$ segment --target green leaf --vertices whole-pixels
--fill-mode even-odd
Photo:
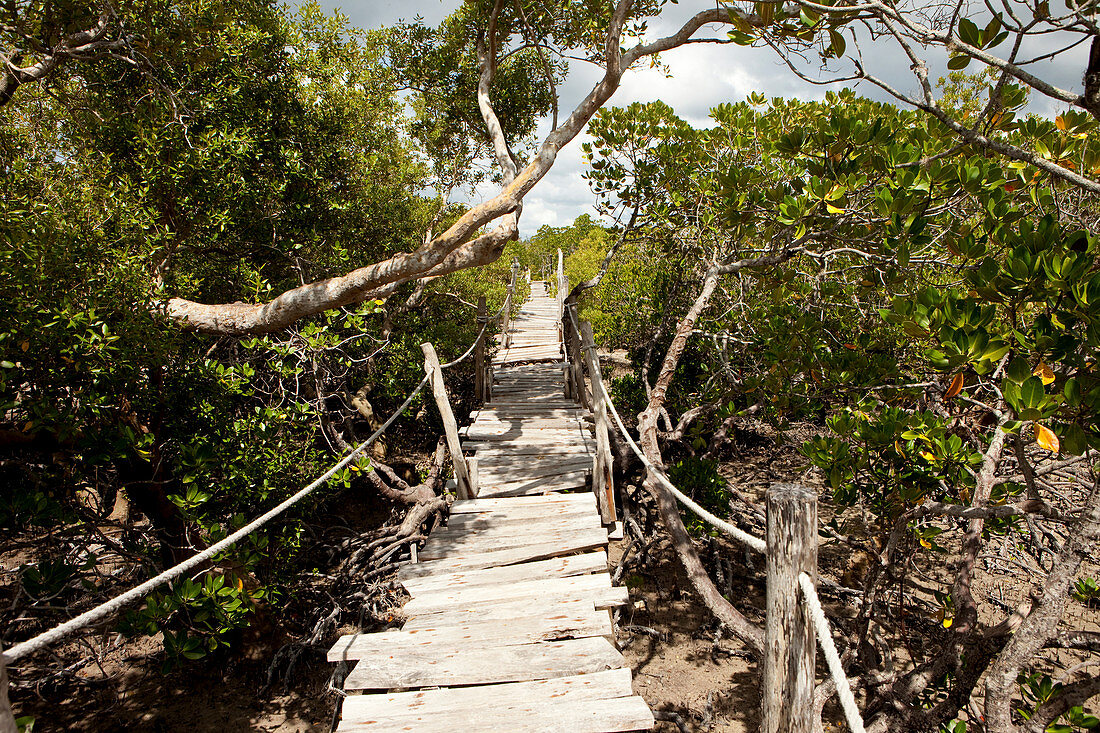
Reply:
[[[1017,356],[1010,360],[1006,367],[1006,376],[1014,382],[1019,384],[1031,377],[1031,369],[1026,360]]]
[[[979,30],[975,24],[967,18],[960,19],[958,27],[958,37],[965,43],[972,46],[981,46],[981,41]]]
[[[971,60],[971,57],[965,54],[959,54],[951,57],[947,65],[948,69],[953,70],[960,70],[966,68],[969,64]]]
[[[1020,387],[1020,398],[1024,407],[1029,408],[1038,408],[1042,403],[1045,396],[1045,392],[1043,384],[1039,377],[1033,376],[1023,382]]]
[[[1069,378],[1064,385],[1064,393],[1067,403],[1072,407],[1076,407],[1080,405],[1082,400],[1082,395],[1079,383],[1076,378]]]
[[[846,48],[846,42],[842,34],[833,29],[829,29],[829,34],[831,42],[831,51],[836,58],[840,58],[844,55]]]

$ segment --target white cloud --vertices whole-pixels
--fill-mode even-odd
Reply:
[[[642,68],[628,73],[610,104],[620,106],[659,99],[670,105],[685,121],[700,127],[709,125],[709,110],[720,103],[740,101],[755,90],[770,96],[822,100],[829,88],[840,88],[846,84],[812,85],[794,75],[770,49],[751,49],[731,45],[695,44],[670,51],[660,58],[671,70],[671,79],[656,69]],[[526,237],[543,225],[564,226],[583,213],[594,214],[594,198],[581,177],[584,167],[577,139],[560,152],[554,167],[526,198],[520,232]],[[354,25],[370,29],[422,14],[428,24],[436,24],[461,4],[458,0],[422,0],[418,3],[399,0],[321,0],[326,10],[340,7]],[[894,45],[869,44],[865,36],[860,38],[865,68],[906,94],[917,95],[918,85],[905,56]],[[1031,69],[1065,89],[1079,89],[1087,55],[1086,43],[1056,61],[1037,64]],[[602,70],[574,61],[567,82],[559,89],[563,119],[599,79]],[[687,17],[710,3],[685,1],[667,6],[660,17],[651,20],[646,41],[675,32]],[[1052,115],[1066,106],[1033,92],[1029,111]],[[1058,39],[1046,36],[1025,46],[1025,54],[1037,55],[1054,49]],[[929,55],[930,79],[946,74],[946,56],[940,52]],[[855,87],[858,92],[875,100],[892,101],[883,91],[866,82]],[[497,192],[488,185],[472,197],[475,203]],[[801,70],[814,77],[819,71],[811,59]],[[540,124],[540,136],[549,132],[549,121]],[[849,73],[852,65],[846,60],[841,67]],[[855,43],[849,43],[849,54],[856,53]]]

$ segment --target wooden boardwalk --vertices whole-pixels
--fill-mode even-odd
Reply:
[[[595,448],[589,413],[565,398],[557,306],[542,283],[533,282],[532,296],[513,323],[509,348],[498,351],[492,400],[476,413],[463,441],[464,451],[477,451],[480,491],[476,499],[455,501],[447,527],[432,533],[415,564],[404,565],[397,576],[413,598],[403,607],[407,620],[400,630],[343,636],[329,652],[329,661],[355,660],[343,686],[347,692],[338,731],[422,731],[487,730],[586,733],[649,730],[655,719],[643,699],[633,694],[631,674],[614,643],[609,609],[627,602],[627,588],[613,587],[607,569],[607,530],[601,524],[594,495],[586,488]]]

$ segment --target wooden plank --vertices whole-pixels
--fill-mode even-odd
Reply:
[[[606,542],[606,530],[596,521],[586,519],[544,527],[536,525],[523,528],[513,525],[508,528],[500,528],[479,533],[464,532],[460,530],[445,534],[441,533],[434,533],[419,553],[421,560],[435,560],[450,556],[456,556],[492,552],[512,547],[526,540],[536,543],[545,543],[558,540],[571,543],[573,536],[602,533]]]
[[[400,654],[386,656],[376,655],[359,660],[346,679],[344,686],[345,690],[480,684],[553,678],[602,671],[622,666],[624,661],[622,656],[607,639],[600,637],[587,637],[574,640],[484,648],[476,652],[464,649],[453,653],[434,650],[425,653],[401,650]]]
[[[575,471],[588,465],[588,455],[565,454],[552,455],[546,454],[529,454],[523,457],[511,455],[482,452],[478,456],[480,465],[484,471],[494,472],[513,467],[523,470],[548,466],[570,467]]]
[[[591,516],[593,512],[592,507],[585,505],[566,505],[519,507],[503,511],[454,514],[448,518],[447,527],[455,529],[476,529],[516,523],[527,523],[544,519],[553,519],[572,516]]]
[[[495,483],[487,485],[479,494],[488,498],[499,497],[515,497],[527,495],[540,495],[547,492],[577,490],[586,488],[588,481],[588,472],[577,472],[559,476],[543,478],[517,483]]]
[[[337,728],[338,733],[365,731],[414,731],[418,733],[451,733],[464,730],[482,731],[499,730],[511,733],[614,733],[621,731],[650,730],[655,724],[654,716],[641,696],[632,696],[611,699],[560,701],[545,703],[530,703],[518,702],[513,705],[464,708],[437,714],[426,713],[414,715],[385,716],[366,715],[361,721],[350,719]]]
[[[606,599],[620,597],[609,592],[612,588],[610,576],[605,572],[601,573],[561,578],[554,578],[520,581],[498,586],[480,586],[420,592],[402,607],[402,611],[410,616],[435,612],[457,606],[469,606],[489,602],[499,602],[541,597],[570,600],[583,600],[592,597],[596,602],[596,607],[601,608]]]
[[[598,636],[613,637],[613,629],[609,611],[572,605],[572,612],[514,617],[504,624],[495,619],[488,621],[474,620],[469,623],[431,628],[387,631],[368,634],[343,635],[328,652],[328,662],[352,661],[374,655],[391,655],[404,648],[438,648],[444,644],[455,648],[484,647],[488,645],[532,643]]]
[[[553,534],[603,527],[597,514],[587,512],[561,515],[540,521],[530,518],[526,521],[510,521],[465,525],[461,524],[441,528],[432,533],[427,542],[427,547],[434,547],[442,543],[455,542],[480,545],[485,543],[506,540],[513,542],[521,542],[528,538],[536,539]]]
[[[541,702],[610,699],[633,696],[631,676],[629,669],[614,669],[590,674],[534,681],[462,688],[447,688],[383,694],[349,696],[343,703],[343,714],[346,721],[349,717],[398,715],[408,713],[431,712],[512,704],[516,701],[527,702]]]
[[[606,533],[586,532],[551,542],[538,542],[516,547],[462,556],[454,556],[402,566],[405,577],[412,578],[436,574],[507,566],[527,562],[552,558],[599,549],[605,549],[607,543]]]
[[[591,461],[588,456],[581,456],[580,460],[546,461],[519,466],[491,465],[481,471],[482,475],[486,476],[488,481],[495,484],[508,483],[517,483],[523,481],[575,473],[587,473],[591,467]]]
[[[457,500],[451,505],[450,514],[492,511],[498,511],[510,508],[529,506],[580,505],[595,506],[595,497],[589,494],[577,494],[573,495],[562,495],[542,497],[532,497],[509,499],[487,499]]]
[[[424,592],[520,582],[542,578],[568,577],[607,570],[607,552],[599,551],[577,555],[497,568],[440,574],[419,578],[400,578],[407,591],[414,596]]]

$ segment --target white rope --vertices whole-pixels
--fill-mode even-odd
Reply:
[[[201,564],[234,544],[289,508],[321,486],[338,471],[346,466],[368,447],[406,410],[428,381],[427,374],[405,401],[380,428],[327,471],[306,487],[252,522],[194,556],[120,595],[54,628],[16,645],[3,652],[1,662],[8,664],[50,646],[80,630],[110,617],[123,608],[141,599],[154,589],[178,577]]]
[[[485,333],[490,323],[498,321],[503,314],[506,307],[510,305],[514,283],[514,278],[511,285],[509,285],[508,292],[503,305],[494,316],[486,321],[478,335],[464,354],[453,361],[440,365],[440,369],[450,368],[462,362],[470,356],[475,350]]]
[[[717,517],[706,510],[674,486],[657,466],[650,461],[629,434],[601,380],[596,380],[600,394],[599,399],[603,400],[614,418],[629,446],[659,483],[672,493],[681,503],[706,522],[730,535],[758,553],[766,554],[767,546],[766,542]]]
[[[836,685],[839,701],[850,729],[854,733],[865,733],[864,723],[853,696],[849,682],[843,670],[837,650],[833,642],[830,628],[816,592],[812,579],[804,572],[799,574],[798,580],[811,615],[821,647],[825,656],[831,675]]]

